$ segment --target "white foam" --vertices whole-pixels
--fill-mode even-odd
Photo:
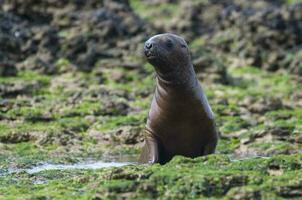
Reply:
[[[35,166],[31,168],[25,169],[10,169],[9,168],[8,173],[25,172],[31,174],[37,173],[42,171],[53,170],[64,170],[83,169],[98,169],[112,167],[122,167],[122,166],[134,164],[135,163],[127,162],[111,162],[97,161],[95,162],[87,162],[71,164],[51,164],[47,163],[40,165]]]

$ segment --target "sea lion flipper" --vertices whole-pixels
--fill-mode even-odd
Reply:
[[[140,163],[147,163],[151,164],[159,162],[159,153],[158,142],[156,138],[146,130],[145,131],[145,142],[142,153],[141,154],[139,160]]]

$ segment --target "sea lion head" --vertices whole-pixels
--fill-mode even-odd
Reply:
[[[164,76],[168,74],[173,74],[176,72],[183,72],[187,68],[191,68],[191,60],[189,50],[187,44],[183,38],[174,34],[168,33],[156,35],[146,41],[144,47],[144,53],[148,62],[154,66],[157,73]]]

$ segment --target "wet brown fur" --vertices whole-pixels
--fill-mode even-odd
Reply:
[[[200,84],[196,77],[187,44],[182,38],[173,34],[167,33],[154,36],[146,42],[152,44],[152,48],[149,49],[145,47],[145,54],[148,62],[152,64],[156,71],[156,84],[155,93],[151,105],[145,130],[145,143],[140,158],[140,163],[159,163],[163,164],[171,160],[174,155],[181,155],[193,158],[199,156],[210,154],[215,152],[218,136],[215,125],[213,114],[209,104]]]

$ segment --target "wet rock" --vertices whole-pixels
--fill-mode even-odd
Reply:
[[[165,3],[175,3],[179,1],[177,0],[143,0],[146,4],[155,5],[159,5]]]
[[[41,57],[38,56],[40,55],[36,55],[34,56],[28,57],[25,61],[19,64],[18,65],[18,69],[23,70],[31,70],[39,72],[45,74],[54,74],[56,71],[56,69],[54,65],[49,61],[49,57],[46,55],[41,55]]]
[[[183,35],[187,40],[191,40],[197,36],[197,37],[213,30],[214,26],[213,26],[217,21],[220,11],[226,5],[232,1],[216,1],[212,2],[202,1],[179,1],[178,6],[180,7],[177,15],[173,17],[169,24],[159,21],[155,21],[155,26],[161,29],[165,30],[169,32],[174,32]],[[164,16],[166,13],[158,13]]]
[[[234,187],[236,188],[232,188],[226,195],[228,199],[233,200],[244,200],[257,199],[261,199],[261,191],[258,189],[249,188],[241,187]]]
[[[193,58],[193,65],[195,69],[197,76],[197,78],[203,81],[208,82],[214,82],[218,83],[227,84],[231,83],[231,78],[227,72],[227,70],[226,66],[221,63],[215,56],[201,47],[194,52],[193,50],[193,55],[195,55]]]
[[[8,63],[0,63],[0,76],[15,76],[17,75],[17,71],[16,67],[12,64]]]
[[[94,115],[87,115],[86,117],[85,115],[85,120],[92,124],[96,122],[97,119],[96,118]]]
[[[117,137],[118,136],[120,135],[122,137],[119,137],[122,142],[122,143],[127,144],[136,144],[143,141],[141,133],[143,129],[137,128],[132,128],[127,131],[128,130],[123,130],[121,129],[116,132]],[[125,134],[126,133],[128,134]]]
[[[285,128],[277,127],[273,127],[275,128],[271,128],[263,130],[258,131],[251,135],[251,140],[254,140],[258,138],[264,138],[262,139],[267,141],[265,142],[269,142],[269,137],[270,139],[270,141],[280,140],[287,141],[289,140],[291,135],[293,131],[293,128],[289,128],[283,127]],[[244,143],[247,144],[247,142]]]
[[[288,185],[279,187],[276,188],[278,194],[283,197],[285,198],[289,198],[300,197],[302,196],[302,180],[298,181],[291,181]]]
[[[1,143],[12,144],[23,142],[27,142],[34,139],[35,138],[32,134],[28,133],[9,133],[11,134],[1,135],[0,137],[0,141]]]
[[[15,1],[4,1],[2,8],[6,11],[13,12],[17,14],[19,16],[29,21],[34,21],[37,23],[47,21],[45,22],[49,22],[51,18],[51,16],[49,12],[47,12],[47,3],[39,0],[37,1],[32,0],[28,1],[25,3],[19,0]]]
[[[33,122],[48,122],[54,120],[54,118],[50,113],[44,112],[29,112],[29,113],[24,116],[26,117],[24,117],[26,121]]]
[[[301,102],[302,96],[302,91],[298,90],[296,91],[291,95],[290,99],[291,99],[293,104],[298,107],[302,107],[302,100]]]
[[[117,101],[107,100],[109,101],[104,101],[103,104],[102,110],[100,111],[102,114],[103,115],[127,115],[130,109],[129,105],[125,102],[121,101]]]
[[[233,187],[246,185],[248,180],[248,177],[244,175],[228,175],[220,177],[219,176],[220,180],[218,186],[216,180],[209,178],[205,178],[205,187],[203,192],[202,190],[202,194],[203,194],[206,196],[219,195],[223,195],[227,193],[229,189]],[[210,189],[212,188],[217,188],[214,190]]]
[[[141,143],[143,140],[142,129],[137,127],[125,126],[127,127],[122,127],[109,133],[108,132],[107,140],[109,140],[114,143],[130,145],[135,145],[133,144]],[[109,139],[108,137],[109,135]]]
[[[39,54],[54,56],[58,50],[58,39],[56,36],[56,32],[53,31],[54,29],[48,26],[42,26],[38,28],[34,26],[32,27],[27,21],[21,21],[25,18],[20,18],[10,13],[0,13],[0,18],[2,18],[0,25],[0,50],[1,54],[0,58],[0,62],[10,66],[27,66],[22,62],[30,56],[33,57],[46,57],[44,56],[37,56],[36,53],[39,52]],[[35,63],[29,63],[29,69],[35,69],[40,67],[38,66],[30,66]],[[45,60],[44,58],[44,62],[48,62],[52,61],[54,60]],[[50,62],[46,64],[50,65]],[[46,63],[43,64],[45,67]],[[47,72],[49,70],[44,70]],[[22,69],[25,67],[21,67]]]
[[[56,131],[51,131],[46,134],[42,134],[38,136],[37,144],[43,146],[47,145],[56,144],[63,146],[75,145],[79,143],[82,139],[82,136],[71,130],[65,129],[64,130],[55,132]]]
[[[168,5],[176,5],[180,7],[177,13],[170,14],[172,19],[168,24],[161,21],[155,20],[154,25],[160,29],[184,35],[186,39],[190,40],[205,34],[211,34],[216,31],[220,24],[226,23],[230,26],[233,24],[226,20],[226,17],[233,13],[231,11],[236,11],[240,12],[244,9],[247,13],[253,10],[258,9],[262,9],[268,7],[276,7],[282,5],[282,1],[265,1],[261,0],[253,2],[245,1],[230,0],[220,1],[193,1],[161,1],[161,4]],[[164,17],[167,16],[167,11],[164,9],[157,11],[156,15]]]
[[[16,74],[15,63],[20,60],[22,56],[21,53],[21,46],[23,41],[24,33],[27,30],[21,22],[21,19],[12,14],[1,11],[0,12],[0,22],[1,20],[0,27],[0,75],[4,76],[7,75],[14,75]]]
[[[135,55],[135,52],[139,47],[140,42],[143,42],[144,38],[138,35],[143,32],[148,32],[148,28],[132,11],[127,1],[104,1],[103,7],[87,12],[83,12],[79,13],[72,23],[83,24],[82,26],[74,27],[76,28],[71,27],[67,30],[72,34],[66,40],[63,45],[64,55],[77,65],[80,70],[89,71],[96,65],[101,66],[107,63],[101,62],[104,60],[118,64],[123,62],[125,56],[131,55]],[[65,13],[68,19],[76,13]],[[58,22],[53,22],[58,24],[61,18],[57,18]]]
[[[302,134],[301,134],[295,138],[294,141],[300,144],[302,144]]]
[[[161,4],[179,7],[179,11],[172,13],[168,24],[163,20],[154,20],[154,25],[159,29],[168,32],[174,32],[183,36],[189,41],[199,38],[203,38],[206,47],[214,52],[222,61],[226,60],[233,65],[241,64],[239,66],[250,65],[262,68],[271,71],[275,71],[280,69],[284,69],[294,74],[302,75],[301,66],[301,43],[302,41],[300,36],[302,31],[301,20],[301,14],[302,4],[298,3],[290,6],[286,5],[284,1],[268,1],[260,0],[252,2],[246,1],[228,0],[226,1],[180,1],[177,3],[163,3]],[[159,11],[155,14],[167,18],[167,12],[163,11]]]
[[[6,112],[10,109],[11,109],[13,105],[12,101],[11,103],[8,99],[1,99],[0,102],[0,111],[2,112]],[[2,117],[4,118],[3,115]]]
[[[148,194],[149,194],[148,196],[152,197],[150,198],[155,198],[159,196],[159,193],[156,187],[156,184],[155,183],[151,184],[153,183],[146,183],[144,184],[143,184],[139,186],[139,190]]]
[[[25,55],[21,62],[18,63],[17,67],[22,70],[32,70],[37,71],[44,74],[54,74],[56,71],[55,65],[54,65],[59,53],[60,46],[59,42],[59,38],[57,29],[50,26],[43,25],[45,26],[31,27],[30,32],[31,30],[31,36],[25,44],[21,48],[22,54]]]
[[[275,71],[281,69],[285,69],[292,73],[301,75],[300,63],[296,58],[298,59],[302,40],[300,36],[302,31],[301,27],[301,14],[302,4],[297,4],[290,7],[286,6],[278,7],[270,7],[268,10],[265,6],[260,9],[250,8],[252,9],[247,9],[240,7],[236,9],[232,9],[223,16],[223,23],[218,23],[220,27],[215,33],[210,36],[209,45],[215,46],[217,51],[221,50],[225,53],[229,53],[245,61],[245,65],[250,65],[260,67],[270,71]]]
[[[12,60],[11,66],[17,63],[20,68],[37,70],[42,73],[56,73],[54,67],[55,61],[63,57],[69,59],[79,70],[88,71],[95,67],[108,67],[121,66],[134,69],[142,65],[143,61],[136,59],[129,61],[128,57],[139,57],[137,53],[141,48],[141,44],[145,41],[147,35],[153,34],[157,31],[133,13],[128,1],[41,1],[29,1],[25,3],[20,0],[14,1],[5,0],[2,6],[0,32],[0,51],[3,51],[3,59],[0,55],[0,63],[6,63]],[[190,1],[154,1],[158,4],[178,3],[181,9],[169,24],[158,25],[158,30],[178,33],[190,40],[202,36],[205,40],[208,48],[221,53],[220,57],[228,53],[246,61],[247,64],[261,67],[270,70],[286,69],[295,74],[301,74],[300,59],[301,49],[298,45],[302,42],[299,36],[301,32],[300,13],[301,5],[297,4],[290,7],[282,6],[281,1],[276,2],[270,1],[243,2],[232,0],[226,1],[202,1],[198,2]],[[218,67],[215,74],[208,76],[215,80],[220,79],[217,74],[224,80],[225,72]],[[204,62],[199,59],[196,63]]]
[[[97,143],[117,148],[124,148],[124,152],[125,150],[127,145],[131,146],[139,144],[143,142],[143,136],[141,127],[124,126],[114,130],[105,133],[98,131],[94,130],[90,130],[88,134],[91,139],[92,139]],[[111,152],[106,152],[104,153],[109,154],[105,156],[111,157],[109,156],[114,156],[114,154],[111,150]]]
[[[146,173],[139,171],[139,167],[138,169],[129,169],[125,168],[127,169],[116,169],[112,171],[111,172],[110,176],[108,177],[107,178],[115,180],[121,179],[132,180],[140,180],[149,178],[152,174],[152,172]]]
[[[15,97],[19,95],[31,94],[33,92],[39,89],[41,85],[42,84],[38,81],[31,81],[33,82],[26,83],[22,82],[6,83],[0,83],[0,96],[5,97]]]
[[[262,98],[259,102],[256,98],[252,97],[246,97],[240,104],[241,106],[245,106],[250,112],[258,114],[263,114],[269,111],[277,110],[283,108],[283,104],[281,99],[277,98]]]
[[[10,61],[18,66],[21,70],[33,70],[43,73],[51,74],[56,73],[55,65],[56,61],[62,58],[66,58],[78,68],[83,71],[89,71],[95,66],[102,66],[101,60],[106,59],[115,64],[129,68],[136,68],[141,65],[141,61],[127,61],[127,57],[137,56],[137,52],[142,42],[146,39],[144,34],[149,33],[151,30],[148,25],[133,13],[128,1],[62,1],[28,1],[25,3],[18,0],[16,1],[4,1],[2,7],[4,11],[0,13],[0,28],[0,53],[0,63],[6,63]]]
[[[300,152],[299,147],[295,142],[289,142],[293,140],[293,128],[289,127],[274,127],[272,128],[268,128],[263,130],[252,132],[246,132],[240,136],[240,146],[234,152],[239,155],[265,156],[269,156],[277,154],[288,154]]]

